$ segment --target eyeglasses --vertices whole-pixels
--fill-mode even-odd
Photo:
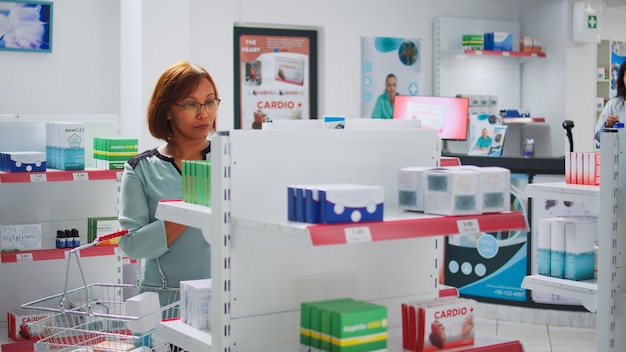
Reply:
[[[191,115],[192,114],[194,115],[199,113],[203,105],[207,113],[212,113],[216,112],[222,99],[215,99],[211,100],[205,102],[204,104],[196,103],[178,104],[176,103],[172,104],[177,106],[182,107],[185,112]]]

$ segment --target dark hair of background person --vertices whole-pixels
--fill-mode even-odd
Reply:
[[[624,78],[626,71],[626,62],[623,62],[620,66],[619,74],[616,83],[617,88],[616,91],[616,97],[621,98],[621,106],[624,106],[626,99],[626,86],[624,82]]]

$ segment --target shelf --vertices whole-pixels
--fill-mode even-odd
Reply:
[[[155,215],[158,219],[184,224],[191,227],[202,228],[208,224],[212,212],[210,207],[200,205],[181,201],[182,200],[162,200],[157,207]]]
[[[231,218],[232,224],[266,229],[270,228],[274,231],[291,235],[314,246],[345,244],[382,241],[464,233],[491,232],[506,230],[528,230],[527,218],[520,212],[507,212],[476,215],[452,216],[439,216],[406,211],[396,208],[386,208],[384,221],[378,222],[339,224],[313,224],[294,222],[282,220],[278,217],[251,219]]]
[[[491,56],[514,57],[528,57],[545,58],[546,54],[542,52],[539,53],[535,52],[528,52],[508,51],[486,50],[464,50],[463,53],[467,55],[486,56]]]
[[[522,283],[522,288],[556,294],[580,300],[585,308],[595,314],[597,310],[597,295],[598,287],[596,279],[590,280],[576,281],[556,278],[540,275],[531,275],[525,277]]]
[[[66,259],[72,249],[40,249],[36,250],[26,250],[14,252],[4,252],[0,253],[1,263],[29,262],[51,260]],[[79,256],[82,257],[107,256],[116,254],[118,246],[97,246],[79,250]]]
[[[207,329],[197,329],[178,320],[162,321],[157,330],[157,332],[164,340],[188,351],[206,351],[211,350],[212,338],[210,331]]]
[[[167,341],[186,350],[193,351],[206,351],[211,350],[212,338],[210,331],[203,329],[196,329],[187,324],[183,323],[178,320],[174,320],[160,323],[157,333]],[[499,337],[487,336],[476,333],[475,342],[473,346],[466,346],[448,350],[450,351],[503,352],[522,352],[523,348],[520,342],[516,340],[510,340]],[[403,351],[401,344],[402,339],[401,328],[393,328],[388,330],[388,351]],[[271,347],[273,351],[297,351],[301,348],[299,344],[294,344],[291,346],[280,346],[285,349]]]
[[[0,183],[23,183],[46,182],[69,181],[117,180],[121,178],[122,170],[84,169],[86,170],[48,170],[44,172],[0,172]]]
[[[526,186],[526,195],[531,198],[536,198],[583,202],[589,211],[596,214],[598,213],[599,203],[598,199],[599,191],[599,186],[575,184],[571,184],[563,182],[553,182],[551,183],[532,183]]]

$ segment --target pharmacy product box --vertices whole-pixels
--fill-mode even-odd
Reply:
[[[118,218],[115,216],[108,217],[94,217],[88,218],[87,229],[88,230],[87,237],[87,241],[90,243],[101,236],[107,235],[116,232],[120,229]]]
[[[480,196],[479,183],[479,178],[480,174],[478,168],[458,167],[451,167],[443,169],[434,169],[426,171],[426,189],[424,201],[424,213],[443,215],[461,215],[482,214],[482,201]]]
[[[482,213],[510,211],[510,170],[502,167],[480,167],[478,170],[480,174],[480,191],[482,194]]]
[[[433,168],[429,167],[405,167],[398,170],[398,199],[400,208],[406,210],[423,212],[424,210],[425,179],[426,179],[425,172]]]
[[[138,139],[123,139],[101,138],[96,137],[94,140],[94,148],[93,150],[95,163],[95,167],[100,169],[115,170],[123,169],[125,162],[127,161],[138,153]]]
[[[594,253],[595,239],[597,236],[597,222],[591,220],[577,219],[571,219],[564,223],[565,229],[564,266],[564,278],[571,280],[582,280],[593,279],[594,275]]]
[[[126,312],[128,316],[134,317],[138,317],[139,319],[128,321],[128,326],[133,334],[140,335],[153,330],[157,328],[160,322],[161,318],[159,295],[157,292],[151,291],[147,291],[135,296],[131,297],[126,300]]]
[[[42,249],[42,224],[24,224],[22,225],[0,225],[0,244],[1,250],[19,250]]]
[[[209,309],[212,292],[212,283],[211,279],[201,279],[199,280],[193,280],[181,281],[180,286],[181,291],[180,304],[180,317],[181,321],[188,324],[197,329],[209,329]]]
[[[538,265],[538,275],[550,276],[551,254],[551,219],[548,218],[538,219],[537,251]]]
[[[403,321],[403,334],[406,330],[407,336],[403,340],[404,348],[411,351],[428,352],[456,348],[474,344],[473,314],[476,304],[475,300],[451,297],[425,302],[415,302],[407,304],[408,308],[408,318],[414,324],[405,326],[408,321]]]
[[[321,325],[321,310],[323,307],[335,305],[341,305],[350,302],[355,302],[352,298],[345,297],[334,299],[306,302],[301,302],[300,325],[300,344],[304,349],[309,348],[313,351],[319,351],[321,343],[320,337]]]
[[[557,278],[564,278],[565,242],[565,224],[568,220],[565,218],[552,218],[550,221],[551,224],[550,229],[550,276]]]
[[[493,32],[493,50],[506,51],[513,51],[513,34],[509,32]]]
[[[0,171],[11,172],[42,172],[46,171],[46,154],[42,152],[28,151],[16,151],[12,152],[2,152],[0,159]]]
[[[319,188],[320,208],[320,223],[353,223],[383,221],[384,201],[384,187],[376,186],[346,184],[342,185],[323,186]]]
[[[416,351],[418,345],[423,346],[424,334],[419,334],[420,327],[422,330],[424,322],[420,322],[420,310],[427,307],[446,305],[446,300],[455,299],[458,297],[451,297],[438,298],[427,300],[405,302],[401,304],[402,314],[401,312],[402,320],[402,338],[403,348],[406,350]]]
[[[387,330],[388,322],[388,314],[386,306],[363,302],[362,304],[356,305],[351,305],[333,308],[330,312],[330,351],[347,352],[374,351],[384,351],[387,347],[388,334]]]
[[[39,326],[38,324],[32,324],[47,318],[53,315],[53,313],[43,312],[36,312],[18,309],[7,312],[8,330],[8,337],[15,341],[38,340],[44,337],[43,330],[43,326]]]

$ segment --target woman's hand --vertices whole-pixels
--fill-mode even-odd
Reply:
[[[609,115],[605,123],[605,127],[610,128],[614,126],[615,124],[615,123],[619,122],[619,117],[616,115]]]

